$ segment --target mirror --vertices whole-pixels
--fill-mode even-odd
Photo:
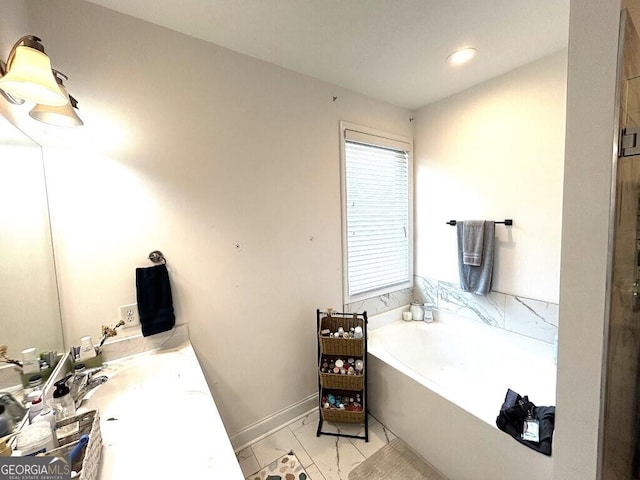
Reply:
[[[63,339],[46,189],[42,151],[40,147],[0,115],[0,344],[7,345],[9,357],[21,360],[21,351],[32,346],[39,352],[53,350],[63,352]]]

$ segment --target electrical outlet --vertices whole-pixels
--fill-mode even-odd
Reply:
[[[137,307],[137,304],[130,304],[130,305],[119,306],[120,321],[122,319],[125,323],[124,328],[136,326],[140,324],[139,315]]]

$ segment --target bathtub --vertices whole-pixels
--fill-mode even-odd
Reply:
[[[556,366],[553,361],[553,346],[534,339],[438,312],[437,321],[432,323],[397,321],[403,308],[379,316],[371,317],[369,322],[368,367],[369,411],[394,433],[400,437],[451,480],[499,480],[511,478],[537,480],[552,479],[554,460],[520,444],[494,425],[508,387],[528,397],[536,405],[555,405]]]

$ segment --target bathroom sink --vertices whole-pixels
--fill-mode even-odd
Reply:
[[[178,400],[191,401],[191,397],[197,398],[205,393],[209,396],[209,391],[204,392],[192,391],[190,383],[193,379],[188,370],[188,358],[184,358],[178,350],[156,352],[132,358],[105,368],[101,373],[110,380],[86,395],[82,406],[88,409],[99,409],[103,418],[126,415],[130,413],[145,413],[140,421],[149,421],[158,422],[158,418],[150,419],[149,412],[161,411],[161,417],[167,419],[178,415],[176,409],[180,409]]]
[[[181,348],[151,352],[108,364],[101,373],[109,377],[108,382],[91,391],[85,398],[80,411],[97,409],[100,413],[103,450],[102,478],[203,478],[204,473],[222,472],[230,474],[227,478],[242,478],[234,453],[214,402],[192,348],[189,344]]]

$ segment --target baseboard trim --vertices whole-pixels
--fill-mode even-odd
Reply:
[[[235,451],[237,452],[256,442],[287,425],[307,415],[318,407],[318,394],[315,393],[303,399],[268,416],[250,425],[239,432],[230,436],[231,443]]]

